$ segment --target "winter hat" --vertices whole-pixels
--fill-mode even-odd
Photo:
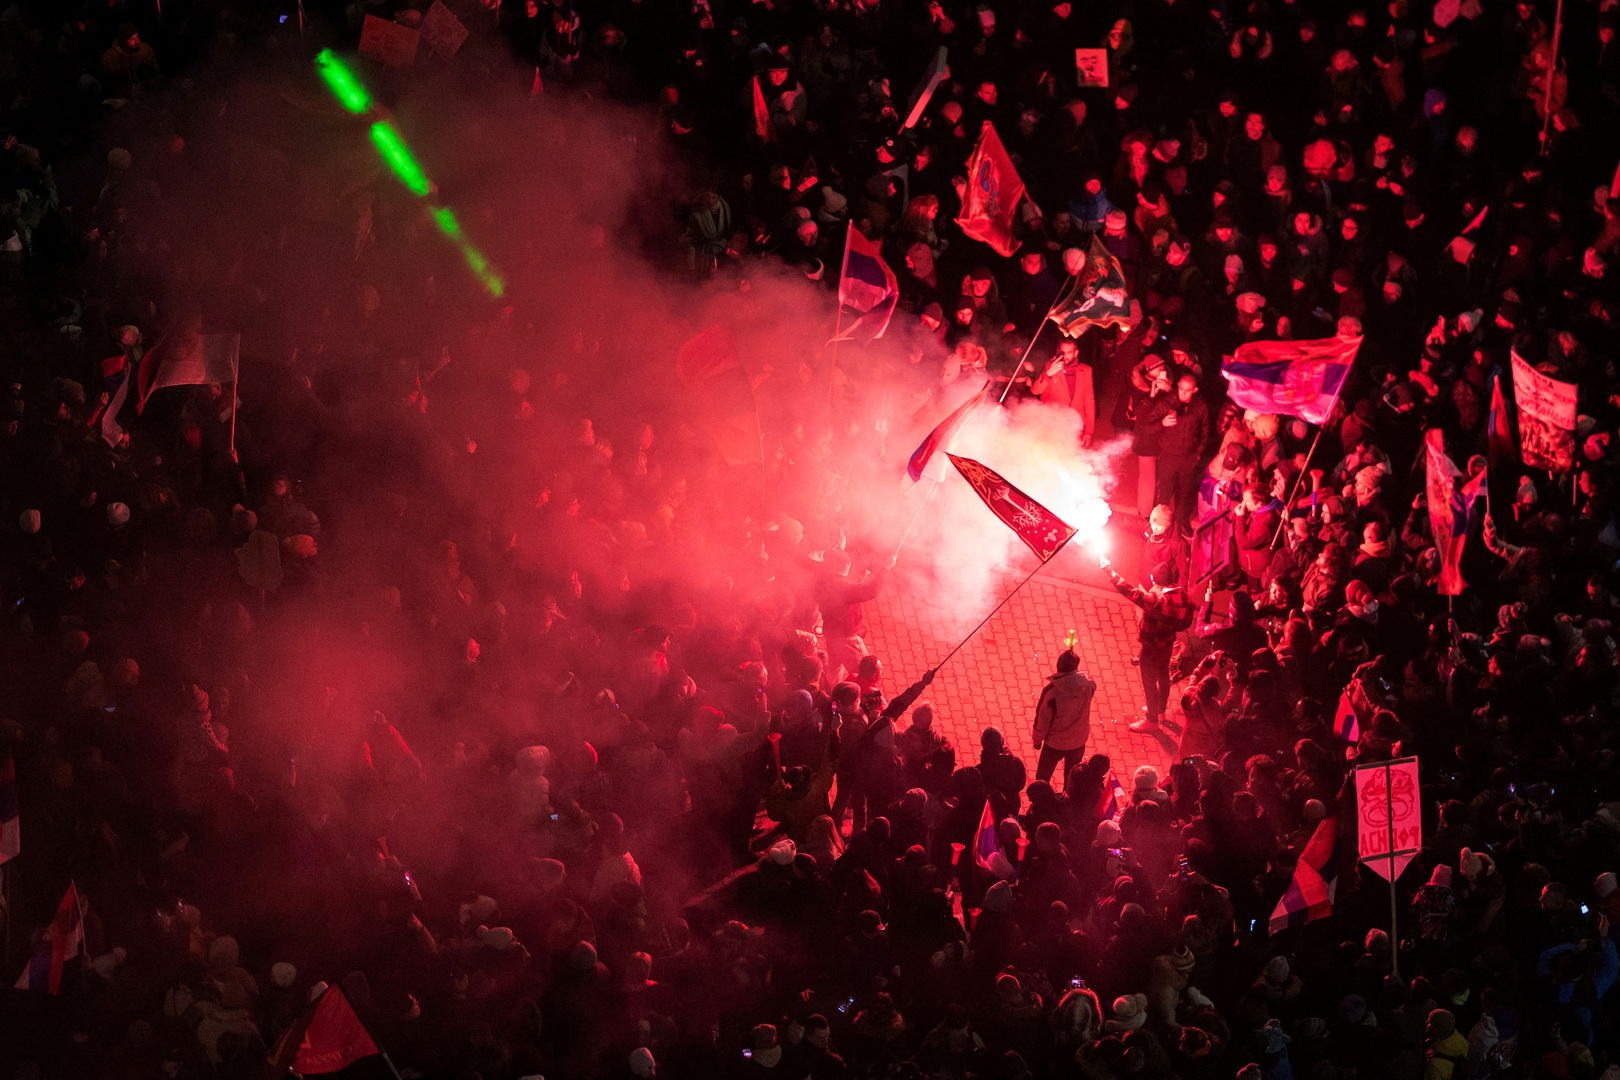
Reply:
[[[788,700],[786,707],[787,720],[792,721],[802,721],[808,719],[814,715],[816,711],[813,696],[806,690],[798,690]]]
[[[1137,769],[1133,775],[1133,785],[1135,793],[1139,795],[1144,795],[1157,790],[1160,778],[1157,770],[1149,765],[1143,765]]]
[[[1140,994],[1122,995],[1115,999],[1112,1006],[1114,1016],[1104,1024],[1104,1032],[1111,1034],[1136,1030],[1144,1025],[1146,1021],[1147,995]]]
[[[121,945],[91,961],[92,968],[105,979],[111,980],[117,968],[127,960],[127,952]]]
[[[576,943],[569,952],[569,963],[571,968],[576,971],[590,971],[595,968],[597,961],[597,953],[595,948],[591,943],[582,940]]]
[[[1195,986],[1188,986],[1184,992],[1184,997],[1189,1004],[1198,1008],[1206,1008],[1214,1006],[1212,1000]]]
[[[1434,868],[1428,884],[1443,887],[1449,887],[1452,880],[1452,869],[1446,865],[1439,865]]]
[[[657,1071],[656,1061],[650,1050],[644,1047],[639,1047],[629,1055],[628,1062],[631,1071],[634,1076],[643,1080],[655,1076]]]
[[[1264,1053],[1270,1055],[1278,1055],[1284,1053],[1286,1046],[1293,1041],[1283,1030],[1279,1020],[1271,1019],[1262,1027],[1256,1031],[1256,1041]]]
[[[514,943],[513,931],[505,927],[492,927],[482,931],[480,938],[482,944],[497,951],[504,951]]]
[[[1604,872],[1598,876],[1595,882],[1595,890],[1599,898],[1606,899],[1620,887],[1620,880],[1614,872]]]
[[[1454,1016],[1450,1011],[1442,1009],[1435,1009],[1429,1013],[1426,1024],[1426,1031],[1430,1038],[1441,1041],[1456,1032],[1456,1021]]]
[[[1325,805],[1321,800],[1312,798],[1306,801],[1302,809],[1302,819],[1308,823],[1321,821],[1325,816]]]
[[[1236,1080],[1262,1080],[1263,1073],[1259,1065],[1255,1063],[1249,1063],[1241,1068],[1236,1075]]]
[[[228,970],[237,966],[240,956],[239,946],[235,938],[225,934],[217,938],[210,944],[208,952],[208,966],[215,971]]]
[[[1387,952],[1390,947],[1390,940],[1387,932],[1379,928],[1369,930],[1364,940],[1364,948],[1369,953]]]
[[[109,524],[116,528],[127,524],[130,519],[130,508],[126,503],[114,501],[108,504],[106,508],[106,513]]]
[[[1297,1022],[1295,1029],[1295,1037],[1305,1041],[1326,1038],[1328,1031],[1327,1023],[1322,1019],[1317,1017],[1306,1017]]]
[[[1371,1015],[1368,1010],[1366,1000],[1360,995],[1352,994],[1343,998],[1339,1004],[1339,1015],[1342,1020],[1353,1025],[1359,1025],[1368,1020]],[[1376,1026],[1375,1019],[1372,1024]]]
[[[478,895],[475,899],[465,906],[461,914],[463,925],[476,924],[487,924],[494,915],[497,909],[497,903],[493,898],[483,895]]]
[[[1280,985],[1288,982],[1291,972],[1288,959],[1284,956],[1279,955],[1271,958],[1266,964],[1263,970],[1263,974],[1265,981],[1274,985]]]
[[[791,839],[784,839],[774,844],[768,851],[768,858],[770,862],[778,866],[786,866],[792,863],[795,855],[797,854],[796,847]]]
[[[1459,870],[1465,878],[1471,881],[1479,876],[1485,867],[1484,859],[1470,848],[1464,847],[1461,851],[1459,861]]]
[[[1212,1048],[1210,1039],[1206,1032],[1196,1027],[1186,1026],[1181,1029],[1178,1045],[1178,1050],[1183,1056],[1196,1059],[1206,1056],[1210,1053]]]
[[[1121,829],[1117,822],[1110,820],[1105,820],[1099,823],[1096,833],[1096,841],[1099,846],[1106,848],[1116,848],[1122,846],[1123,839]]]
[[[285,989],[291,987],[296,980],[297,970],[293,964],[285,962],[279,962],[271,966],[271,981],[275,986]]]
[[[984,910],[1003,914],[1008,912],[1012,909],[1013,897],[1012,891],[1006,880],[999,880],[986,891],[983,903]]]
[[[26,509],[19,516],[19,527],[23,533],[30,535],[36,534],[41,530],[42,520],[40,511],[36,509]]]

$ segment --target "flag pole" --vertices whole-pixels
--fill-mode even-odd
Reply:
[[[978,631],[1018,593],[1029,581],[1068,545],[1065,544],[1031,570],[955,647],[936,665],[930,670],[936,673],[970,640],[976,635]]]
[[[1348,383],[1352,369],[1359,352],[1359,346],[1346,368],[1344,376],[1335,392],[1323,422],[1317,425],[1318,429],[1309,449],[1303,466],[1296,477],[1278,524],[1268,548],[1274,548],[1288,520],[1288,511],[1297,495],[1300,484],[1309,470],[1311,461],[1327,423],[1331,420],[1341,397],[1344,387]]]
[[[1540,134],[1540,146],[1544,153],[1549,136],[1550,125],[1554,111],[1552,101],[1558,61],[1562,24],[1563,0],[1558,0],[1556,7],[1550,58],[1544,86],[1543,125]]]
[[[828,393],[828,408],[831,412],[836,366],[836,358],[838,346],[841,339],[841,327],[844,310],[844,305],[840,299],[836,321],[834,337],[830,343],[831,352],[829,358]]]
[[[1023,353],[1018,364],[1010,376],[997,405],[1003,404],[1020,372],[1022,371],[1030,353],[1041,332],[1049,321],[1066,291],[1073,282],[1076,275],[1071,274],[1058,294],[1058,298],[1054,300]]]
[[[929,490],[913,515],[894,552],[893,559],[897,559],[900,552],[904,547],[923,511],[933,496],[942,484],[942,480],[934,479],[933,486]]]
[[[1391,812],[1387,814],[1389,830],[1389,875],[1391,922],[1390,932],[1392,973],[1397,979],[1399,977],[1398,966],[1399,938],[1397,930],[1398,907],[1396,886],[1395,851],[1395,814]],[[1392,767],[1385,767],[1386,783],[1386,807],[1393,808],[1393,800]]]

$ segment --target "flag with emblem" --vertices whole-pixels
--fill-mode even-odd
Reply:
[[[1097,235],[1093,233],[1086,255],[1086,262],[1080,273],[1073,277],[1048,316],[1065,336],[1077,338],[1089,329],[1130,325],[1130,302],[1121,264],[1106,248]]]
[[[1011,232],[1020,200],[1024,197],[1025,187],[991,122],[985,121],[976,147],[967,165],[968,187],[961,214],[956,222],[968,236],[985,243],[1004,256],[1012,256],[1020,245]]]
[[[1228,397],[1239,407],[1265,413],[1295,416],[1317,425],[1326,422],[1344,386],[1362,340],[1360,336],[1298,341],[1287,340],[1250,342],[1240,346],[1222,365],[1222,374],[1228,382]]]
[[[1073,538],[1077,531],[1041,504],[1011,484],[994,471],[976,461],[954,455],[947,455],[952,463],[993,513],[1015,532],[1043,563],[1050,560]]]
[[[282,1037],[271,1056],[271,1064],[283,1071],[290,1069],[304,1075],[332,1073],[344,1069],[362,1058],[383,1054],[338,986],[333,986],[324,991],[318,999]]]

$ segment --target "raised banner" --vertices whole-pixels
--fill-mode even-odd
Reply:
[[[1355,777],[1359,860],[1393,882],[1419,851],[1422,841],[1421,804],[1417,757],[1409,757],[1356,766]]]
[[[1526,465],[1554,472],[1567,472],[1573,468],[1575,444],[1574,434],[1577,420],[1577,385],[1554,379],[1538,371],[1513,350],[1511,357],[1514,393],[1517,402],[1521,456]]]
[[[420,32],[392,21],[367,14],[364,20],[358,52],[363,55],[372,56],[396,68],[410,68],[415,62],[420,38]]]
[[[1018,535],[1043,564],[1054,557],[1076,534],[1077,529],[1063,521],[1044,506],[1010,483],[993,470],[974,460],[947,454],[949,459],[993,513]]]
[[[447,58],[455,55],[469,35],[469,31],[449,8],[440,0],[434,0],[422,22],[421,34],[433,51]]]
[[[1078,83],[1080,88],[1107,88],[1109,84],[1108,53],[1105,48],[1076,48],[1075,54]]]

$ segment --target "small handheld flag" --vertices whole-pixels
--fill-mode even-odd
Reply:
[[[936,452],[942,447],[947,446],[967,417],[984,399],[990,384],[987,382],[973,395],[936,426],[912,454],[907,464],[907,475],[914,482],[920,481],[925,470]]]

